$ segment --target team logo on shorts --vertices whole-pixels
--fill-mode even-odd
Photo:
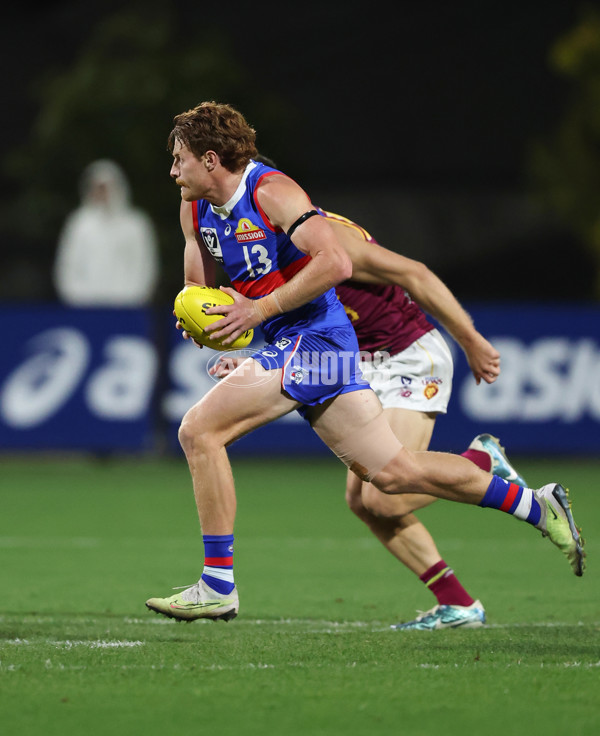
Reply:
[[[432,399],[439,391],[438,385],[436,383],[430,382],[425,387],[423,392],[425,396],[428,400]]]
[[[290,379],[293,383],[297,385],[305,378],[306,372],[302,369],[293,369],[290,374]]]

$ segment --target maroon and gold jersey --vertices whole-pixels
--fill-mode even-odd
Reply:
[[[434,328],[422,310],[402,287],[394,285],[378,285],[349,280],[336,287],[336,292],[356,332],[360,350],[371,353],[378,351],[387,352],[391,355],[401,352],[423,335]],[[364,229],[346,218],[318,208],[322,215],[355,230],[365,240],[365,247],[369,247],[369,243],[376,243],[375,239]]]

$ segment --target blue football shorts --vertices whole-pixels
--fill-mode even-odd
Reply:
[[[305,419],[308,407],[320,404],[340,394],[371,388],[361,374],[359,350],[354,329],[349,325],[330,327],[326,330],[289,328],[281,330],[273,340],[251,355],[265,370],[282,369],[282,390],[303,405],[297,410]]]

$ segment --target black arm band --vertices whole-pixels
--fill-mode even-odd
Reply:
[[[316,210],[310,210],[301,215],[290,227],[287,232],[288,237],[291,237],[292,235],[299,226],[312,216],[319,215],[319,212]]]

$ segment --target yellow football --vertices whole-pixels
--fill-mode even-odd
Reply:
[[[217,288],[202,286],[187,286],[176,297],[174,305],[175,314],[183,329],[197,342],[215,350],[233,350],[245,347],[253,340],[253,329],[248,330],[241,335],[231,344],[224,345],[217,339],[212,338],[205,330],[209,325],[222,318],[222,315],[215,314],[207,315],[206,310],[216,306],[233,304],[234,300],[231,296]]]

